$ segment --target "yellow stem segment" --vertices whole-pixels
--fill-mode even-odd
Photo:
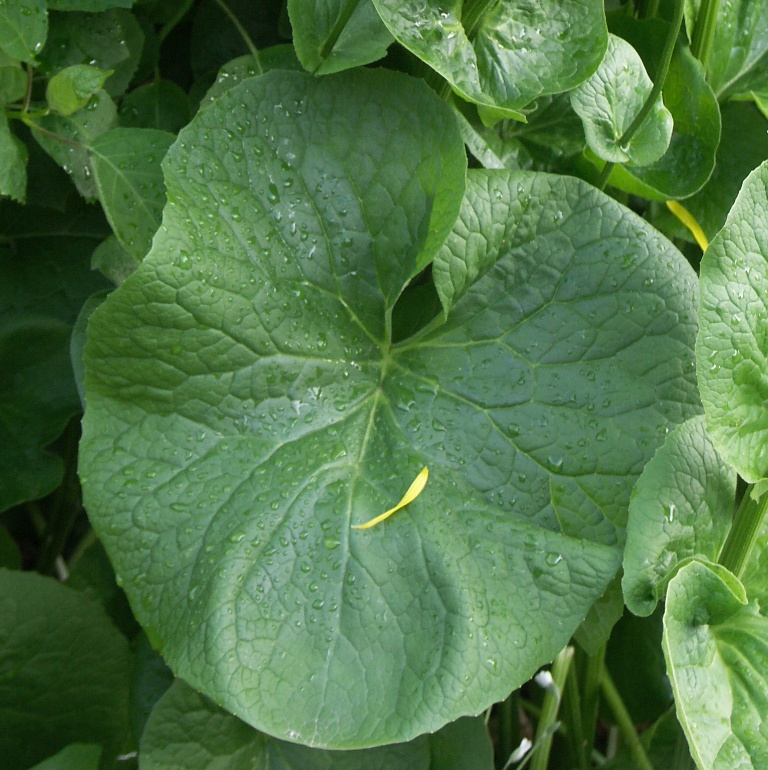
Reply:
[[[709,243],[707,238],[701,227],[691,213],[677,201],[671,200],[665,202],[668,208],[691,233],[703,252],[708,248]]]
[[[410,486],[401,500],[391,509],[361,525],[353,525],[351,529],[368,529],[383,521],[399,510],[411,503],[419,496],[425,487],[428,479],[428,468],[424,467]]]

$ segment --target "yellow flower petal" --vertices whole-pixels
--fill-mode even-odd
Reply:
[[[691,213],[677,201],[671,200],[665,202],[668,208],[691,233],[703,252],[708,248],[709,242],[701,227]]]
[[[368,529],[383,521],[396,512],[414,501],[422,492],[428,480],[428,468],[424,467],[410,486],[403,497],[396,506],[386,511],[382,514],[361,525],[353,525],[351,529]]]

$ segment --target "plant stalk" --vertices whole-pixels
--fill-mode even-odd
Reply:
[[[751,492],[753,488],[751,484],[745,492],[734,518],[733,524],[719,557],[719,563],[731,571],[736,577],[741,578],[750,556],[761,530],[763,522],[768,511],[768,493],[763,493],[757,501],[752,498]]]
[[[607,667],[603,667],[603,671],[601,679],[601,688],[607,702],[615,718],[619,730],[632,758],[638,770],[653,770],[653,767],[640,740],[634,724],[619,693],[614,684],[608,672]]]
[[[223,0],[213,0],[228,17],[237,30],[247,47],[256,64],[257,74],[260,75],[264,73],[260,60],[259,53],[248,33],[242,25],[239,20]]]
[[[569,740],[573,757],[579,770],[589,770],[587,747],[583,732],[584,722],[581,707],[581,697],[578,679],[577,668],[575,665],[570,667],[565,685],[564,702],[565,721],[568,727]]]
[[[699,60],[706,72],[714,45],[714,40],[720,6],[720,0],[703,0],[696,19],[691,46],[692,53]]]
[[[542,706],[541,717],[537,725],[534,747],[529,770],[547,770],[553,735],[556,729],[556,721],[568,672],[574,655],[574,648],[569,646],[563,649],[554,660],[550,673],[552,677],[554,687],[546,692]]]
[[[504,761],[512,754],[520,740],[517,707],[519,696],[518,690],[514,692],[498,705],[497,719],[498,717],[498,745],[497,756]]]
[[[594,743],[599,706],[601,682],[607,645],[603,644],[595,655],[589,656],[576,650],[578,654],[583,655],[584,661],[582,680],[581,704],[582,724],[582,739],[585,746],[592,747]]]

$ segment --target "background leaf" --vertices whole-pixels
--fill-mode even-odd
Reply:
[[[373,0],[381,17],[397,41],[441,74],[462,97],[518,119],[522,117],[520,110],[540,96],[568,91],[593,73],[602,59],[607,43],[603,3],[596,0],[548,0],[533,4],[524,0],[504,0],[492,4],[472,3],[473,13],[468,13],[469,3],[446,3],[435,0]]]
[[[718,450],[746,481],[757,481],[768,474],[768,341],[766,331],[766,286],[768,282],[768,230],[760,223],[768,217],[768,161],[748,176],[730,212],[723,228],[712,241],[701,262],[700,326],[696,349],[698,379],[709,431]]]
[[[632,493],[627,528],[627,541],[624,554],[624,575],[622,583],[627,607],[637,615],[649,615],[663,596],[667,581],[684,560],[694,557],[716,562],[731,526],[736,488],[736,472],[721,459],[708,435],[704,417],[700,416],[688,421],[674,430],[644,469]]]
[[[294,45],[298,56],[305,69],[316,74],[327,74],[376,61],[384,56],[393,39],[371,0],[352,2],[348,0],[288,0],[287,6],[292,28]]]
[[[174,82],[158,78],[152,82],[131,90],[121,102],[119,109],[120,124],[127,127],[151,128],[176,134],[191,118],[190,103],[186,93]]]
[[[9,770],[24,770],[72,742],[95,743],[103,747],[105,757],[115,757],[127,739],[128,675],[130,661],[128,645],[97,605],[53,580],[35,574],[0,570],[0,719],[5,728],[0,732],[0,745],[4,766]]]
[[[653,85],[646,72],[640,57],[630,44],[614,35],[609,35],[607,51],[597,71],[570,93],[571,105],[583,121],[588,145],[603,160],[616,163],[630,163],[641,166],[657,160],[666,152],[672,133],[673,119],[660,98],[630,141],[623,144],[621,140],[650,95]]]
[[[100,757],[102,751],[101,747],[95,744],[73,743],[59,751],[53,756],[35,765],[31,770],[98,770]]]
[[[48,30],[48,21],[47,8],[45,0],[7,0],[0,5],[0,48],[6,54],[13,59],[34,64],[36,55],[41,51],[45,43]]]
[[[768,710],[768,619],[758,614],[752,606],[744,606],[744,597],[733,589],[739,582],[732,576],[727,580],[699,562],[694,562],[681,569],[669,584],[665,613],[664,650],[669,676],[673,686],[678,716],[698,767],[708,770],[729,770],[736,767],[758,770],[768,761],[768,737],[765,732],[763,716]]]
[[[4,169],[0,177],[0,196],[7,196],[19,202],[24,202],[26,195],[27,176],[26,171],[27,153],[25,145],[11,132],[5,115],[0,115],[0,168]]]
[[[91,144],[92,164],[101,203],[116,236],[127,252],[136,259],[141,259],[148,252],[153,236],[160,224],[161,214],[165,201],[165,191],[160,163],[176,137],[171,134],[153,129],[131,128],[115,128],[96,137]]]

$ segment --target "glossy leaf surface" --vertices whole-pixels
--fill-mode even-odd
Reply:
[[[273,770],[358,770],[363,767],[369,770],[463,770],[471,766],[475,770],[493,770],[491,742],[482,718],[460,720],[432,735],[419,737],[408,743],[354,751],[330,751],[311,748],[275,739],[257,731],[197,693],[184,683],[178,680],[156,705],[151,715],[141,744],[142,764],[148,770],[211,770],[225,765],[229,770],[250,770],[255,767]]]
[[[653,84],[646,72],[640,57],[630,44],[614,35],[610,35],[606,54],[596,72],[571,92],[570,97],[573,108],[582,119],[588,145],[601,159],[615,163],[630,163],[641,166],[657,160],[666,152],[672,134],[673,118],[660,99],[631,139],[624,143],[622,139],[651,93]]]
[[[565,91],[579,84],[595,71],[603,56],[607,42],[603,3],[595,0],[550,0],[534,3],[523,0],[503,0],[493,3],[463,3],[457,0],[447,3],[436,0],[373,0],[382,19],[397,40],[442,75],[463,98],[518,118],[522,117],[520,110],[540,96]]]
[[[719,451],[747,481],[756,482],[768,474],[768,333],[767,308],[768,264],[768,163],[764,163],[746,179],[722,229],[711,243],[701,262],[700,326],[696,349],[699,386],[710,432]]]
[[[561,649],[617,569],[630,486],[668,428],[697,411],[692,359],[694,278],[681,255],[630,212],[582,183],[543,175],[474,173],[458,218],[465,154],[451,114],[428,90],[402,75],[363,71],[320,79],[279,71],[239,84],[198,115],[165,159],[168,206],[151,252],[139,268],[90,319],[81,471],[87,506],[143,625],[157,636],[174,671],[262,731],[311,745],[347,749],[407,740],[503,698]],[[448,236],[435,262],[451,283],[448,321],[394,346],[389,337],[389,314],[403,287]],[[424,465],[431,475],[422,495],[384,522],[364,532],[349,529],[393,507]]]
[[[684,560],[695,557],[716,563],[731,526],[736,486],[735,472],[720,458],[707,433],[704,417],[699,416],[676,428],[644,469],[633,491],[630,505],[624,561],[623,589],[628,608],[638,615],[649,615],[663,596],[667,581]]]
[[[698,562],[694,562],[682,568],[670,583],[667,595],[663,646],[669,675],[674,690],[678,718],[688,739],[689,747],[698,767],[707,770],[760,769],[768,762],[768,740],[764,717],[768,710],[768,619],[757,613],[753,605],[746,605],[743,588],[736,578],[721,569],[716,571]]]

